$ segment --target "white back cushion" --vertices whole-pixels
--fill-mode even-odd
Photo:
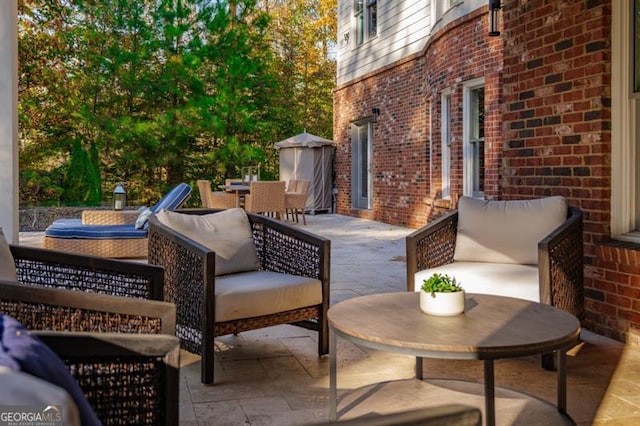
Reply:
[[[531,200],[494,201],[463,197],[458,202],[458,222],[456,246],[454,256],[455,261],[525,264],[538,265],[537,243],[564,222],[567,216],[567,201],[561,195]]]
[[[239,208],[234,208],[211,214],[201,215],[191,215],[163,210],[158,213],[157,217],[160,222],[210,249],[216,253],[216,276],[242,272],[258,270],[260,266],[248,218],[243,209]]]
[[[5,238],[2,228],[0,228],[0,280],[2,280],[14,282],[18,282],[14,259],[12,255],[8,244]]]

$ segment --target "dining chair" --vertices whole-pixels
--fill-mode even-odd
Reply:
[[[275,217],[280,220],[283,220],[286,209],[285,202],[285,188],[286,182],[282,181],[251,181],[249,194],[245,198],[245,208],[246,212],[259,213],[269,216]]]
[[[211,182],[208,180],[197,180],[197,183],[203,207],[208,208],[216,208],[227,209],[236,207],[238,203],[237,197],[235,194],[224,191],[212,191],[211,186]]]
[[[310,184],[310,180],[290,180],[285,196],[285,204],[286,216],[288,220],[290,214],[293,221],[299,223],[298,214],[301,214],[303,219],[303,224],[306,225],[305,208]]]

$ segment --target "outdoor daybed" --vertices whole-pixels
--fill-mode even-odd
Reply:
[[[201,355],[201,382],[214,383],[214,338],[219,336],[281,324],[301,325],[318,331],[318,355],[328,354],[328,335],[327,312],[329,304],[330,260],[330,241],[271,218],[245,212],[239,208],[220,211],[199,209],[176,212],[162,212],[150,218],[148,263],[163,266],[165,275],[163,300],[177,304],[176,334],[181,340],[182,348]]]
[[[142,209],[134,223],[116,224],[108,225],[83,223],[82,219],[60,219],[55,221],[45,230],[44,243],[44,248],[48,249],[113,258],[132,258],[147,257],[147,220],[150,214],[158,212],[163,209],[173,210],[184,204],[188,198],[191,190],[190,186],[185,183],[181,183],[168,192],[154,207]]]

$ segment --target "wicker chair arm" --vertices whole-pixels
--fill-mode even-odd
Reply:
[[[458,214],[456,210],[443,215],[434,221],[408,235],[406,239],[407,273],[407,291],[415,291],[415,281],[414,276],[416,272],[426,269],[444,265],[452,262],[455,249]]]
[[[583,250],[583,228],[582,213],[578,208],[569,207],[567,220],[560,226],[538,243],[538,251],[540,274],[540,301],[570,312],[582,321],[584,317],[584,289]]]
[[[135,262],[129,262],[92,256],[81,255],[23,246],[12,246],[10,248],[15,261],[19,283],[76,290],[145,299],[162,300],[163,270],[156,266]]]
[[[32,330],[42,330],[96,332],[112,332],[175,335],[175,306],[169,303],[136,299],[117,296],[66,290],[0,281],[0,312],[10,315]]]
[[[134,224],[140,213],[140,211],[134,210],[82,210],[82,224],[106,225],[129,224]]]
[[[153,215],[149,220],[148,242],[149,246],[149,263],[160,266],[164,268],[164,293],[165,301],[174,303],[176,307],[176,323],[182,325],[176,330],[183,348],[194,353],[203,353],[203,346],[213,345],[213,342],[203,342],[201,331],[206,313],[205,309],[213,309],[212,305],[205,303],[208,294],[214,294],[215,258],[215,253],[200,244],[164,225],[158,221]]]
[[[321,280],[328,285],[330,268],[329,262],[330,256],[330,240],[289,225],[285,223],[260,215],[249,214],[254,234],[254,240],[260,261],[263,270],[309,277]]]
[[[33,331],[37,336],[58,355],[69,368],[72,375],[80,386],[89,402],[98,416],[105,424],[178,425],[179,381],[179,343],[177,337],[164,335],[140,335],[109,333],[81,333]]]

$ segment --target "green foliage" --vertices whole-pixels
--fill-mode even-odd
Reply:
[[[63,199],[66,205],[82,205],[93,206],[100,205],[102,198],[101,187],[100,189],[101,182],[98,170],[93,163],[89,154],[82,146],[79,140],[74,140],[72,144],[70,160],[65,180],[65,186],[63,195]]]
[[[105,188],[113,188],[117,182],[126,182],[129,196],[144,203],[152,202],[178,182],[207,178],[220,182],[239,175],[241,167],[260,162],[263,176],[278,177],[278,155],[272,144],[305,130],[330,138],[332,126],[332,90],[334,86],[335,61],[326,53],[335,31],[325,31],[335,20],[335,0],[305,1],[301,0],[265,1],[248,0],[205,2],[198,0],[162,0],[157,2],[133,0],[102,0],[62,2],[55,0],[20,0],[19,5],[19,130],[21,170],[53,170],[68,167],[71,174],[64,181],[66,199],[96,201],[97,177],[86,168],[82,179],[79,150],[73,164],[65,165],[71,140],[83,141],[92,163]],[[33,201],[44,195],[24,190],[24,194]],[[297,11],[292,16],[280,15],[289,9]]]
[[[423,280],[422,290],[428,293],[431,293],[432,297],[435,297],[435,292],[458,292],[464,290],[456,280],[457,279],[446,274],[435,273],[427,279]]]
[[[49,171],[28,169],[21,170],[19,174],[20,199],[24,203],[34,205],[53,203],[57,204],[64,190],[61,184],[63,180],[63,172],[60,168]]]

